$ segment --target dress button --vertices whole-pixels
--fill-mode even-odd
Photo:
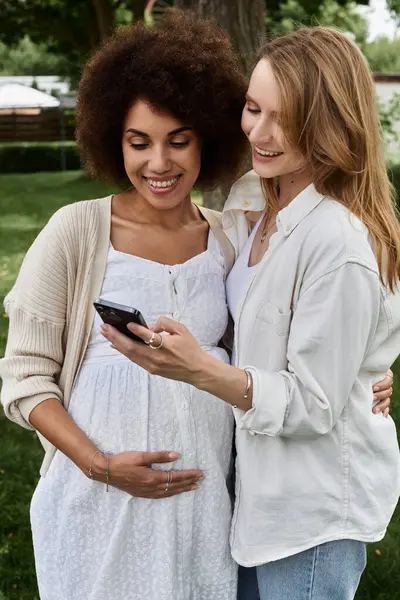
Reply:
[[[250,205],[250,201],[248,200],[244,200],[243,204],[245,207],[249,207]]]
[[[183,407],[186,411],[188,409],[188,405],[189,404],[185,403],[184,402]]]
[[[180,317],[180,312],[177,311],[173,313],[173,318],[175,319],[179,319]]]
[[[289,222],[285,227],[285,229],[286,233],[290,233],[291,229],[291,225]]]

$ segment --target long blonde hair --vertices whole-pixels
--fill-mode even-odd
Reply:
[[[300,28],[292,33],[275,38],[262,45],[257,58],[269,60],[280,90],[281,98],[282,127],[290,144],[299,149],[313,172],[313,182],[317,191],[342,203],[367,226],[372,236],[382,282],[394,291],[400,278],[400,230],[393,187],[389,181],[385,165],[379,123],[374,83],[366,61],[358,47],[345,35],[332,28],[320,27]],[[277,208],[277,181],[267,179],[262,182],[269,206]]]

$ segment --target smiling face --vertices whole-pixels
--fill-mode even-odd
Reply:
[[[280,124],[280,115],[281,105],[279,87],[268,59],[262,59],[256,66],[252,74],[246,98],[246,102],[242,116],[242,128],[247,136],[252,148],[253,168],[258,175],[263,178],[272,178],[302,172],[305,167],[305,162],[299,151],[288,143]]]
[[[156,209],[167,210],[176,207],[188,197],[200,173],[201,159],[201,144],[199,138],[192,128],[168,114],[163,114],[143,100],[139,100],[128,110],[124,123],[122,146],[125,169],[131,182],[139,194]]]

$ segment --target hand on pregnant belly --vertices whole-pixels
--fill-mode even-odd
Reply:
[[[153,469],[152,464],[171,463],[179,458],[179,454],[172,452],[143,452],[129,451],[109,456],[109,484],[136,497],[158,499],[172,496],[197,489],[197,482],[204,478],[202,472],[198,470],[167,470]],[[104,455],[98,454],[93,462],[93,478],[99,481],[106,482],[106,474],[107,460]]]

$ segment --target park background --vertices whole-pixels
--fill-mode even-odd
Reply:
[[[35,107],[0,107],[0,303],[12,286],[24,255],[32,242],[51,215],[60,207],[71,202],[103,196],[115,191],[99,181],[90,180],[83,174],[73,138],[76,90],[83,64],[100,43],[116,28],[144,18],[149,27],[158,25],[166,8],[172,5],[194,9],[200,15],[215,18],[230,34],[243,59],[243,68],[248,72],[251,67],[252,55],[261,36],[294,30],[299,24],[325,24],[335,26],[348,33],[357,43],[367,58],[375,77],[388,169],[399,196],[400,192],[400,87],[400,0],[360,0],[356,2],[343,0],[162,0],[0,0],[0,101],[2,86],[17,82],[45,91],[58,99],[58,107],[51,112]],[[42,451],[35,434],[10,423],[1,414],[0,419],[0,600],[39,600],[35,577],[29,518],[29,502],[37,481]],[[400,512],[398,508],[384,541],[369,547],[369,560],[356,600],[400,600]],[[400,361],[394,366],[395,376],[391,415],[400,424]],[[8,321],[0,306],[0,357],[4,353]],[[195,198],[213,206],[221,206],[222,193]]]

